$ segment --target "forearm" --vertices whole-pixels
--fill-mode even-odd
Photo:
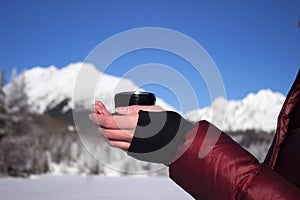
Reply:
[[[300,198],[299,190],[267,166],[259,164],[257,160],[248,152],[241,147],[229,137],[225,134],[220,132],[217,128],[205,121],[200,121],[197,126],[186,135],[186,141],[184,145],[188,145],[187,150],[175,161],[170,166],[170,177],[196,199],[276,199],[280,198],[287,199],[293,199],[296,197]],[[204,140],[213,140],[216,136],[220,136],[215,145],[207,148],[211,148],[208,154],[202,158],[198,156]]]
[[[176,113],[172,112],[165,112],[157,113],[140,111],[137,127],[130,145],[128,155],[144,161],[163,163],[170,166],[170,177],[180,186],[197,199],[280,199],[291,199],[300,198],[299,190],[294,186],[266,165],[259,164],[256,158],[244,149],[227,135],[211,124],[206,121],[201,121],[195,126],[189,123]]]
[[[296,186],[289,182],[283,177],[275,171],[268,166],[261,163],[257,172],[251,182],[240,194],[241,199],[261,200],[276,199],[280,199],[293,200],[300,199],[300,190]]]

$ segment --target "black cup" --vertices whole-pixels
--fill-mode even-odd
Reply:
[[[115,95],[114,102],[115,100],[115,107],[121,107],[135,105],[145,105],[150,106],[155,105],[156,98],[154,94],[149,92],[123,92]]]

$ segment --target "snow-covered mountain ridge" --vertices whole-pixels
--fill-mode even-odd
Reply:
[[[45,67],[36,67],[24,72],[26,86],[26,90],[31,111],[38,113],[42,113],[56,106],[64,100],[66,99],[70,99],[69,104],[63,109],[66,111],[73,108],[73,103],[72,101],[77,78],[78,75],[83,68],[88,73],[95,77],[101,77],[101,88],[96,88],[95,94],[86,94],[84,89],[80,95],[83,101],[84,100],[88,101],[86,107],[91,107],[95,100],[100,100],[106,104],[109,110],[112,110],[113,102],[113,98],[115,93],[134,90],[138,88],[131,80],[117,77],[100,72],[93,64],[79,62],[77,63],[72,63],[63,68],[59,69],[54,66]],[[158,98],[157,100],[157,104],[167,109],[174,110],[174,108]],[[6,85],[5,91],[8,91],[10,85]]]
[[[111,111],[113,106],[113,97],[116,92],[129,91],[138,87],[130,80],[105,74],[97,70],[95,66],[91,64],[78,62],[70,64],[63,68],[59,69],[54,66],[46,67],[36,67],[24,72],[28,101],[33,112],[42,113],[49,109],[53,108],[65,99],[71,99],[71,100],[64,110],[68,110],[73,108],[73,104],[72,99],[78,74],[83,67],[95,76],[102,76],[102,83],[104,84],[99,91],[96,91],[97,97],[88,97],[88,105],[92,105],[94,99],[103,101]],[[222,121],[221,117],[216,112],[213,116],[213,108],[217,107],[220,102],[226,104],[226,113],[223,125],[223,130],[232,131],[252,129],[261,131],[271,132],[275,130],[278,115],[285,98],[281,93],[275,92],[268,89],[263,89],[255,93],[251,93],[241,100],[226,100],[220,97],[214,101],[211,106],[195,110],[184,114],[185,117],[191,121],[197,121],[204,119],[211,121],[212,117],[221,118],[216,120]],[[159,98],[156,103],[168,110],[174,110],[174,108]],[[83,94],[82,99],[91,94]],[[117,91],[115,88],[121,85]],[[6,88],[10,86],[8,84]]]
[[[235,131],[256,130],[260,131],[271,132],[276,129],[277,119],[279,113],[283,103],[286,97],[280,93],[272,91],[268,89],[262,89],[256,93],[249,93],[246,97],[241,100],[226,100],[222,98],[219,98],[214,101],[211,106],[189,112],[186,115],[187,119],[195,122],[201,120],[207,120],[211,122],[212,116],[217,118],[213,121],[221,121],[223,120],[218,118],[218,114],[213,115],[213,107],[217,107],[219,103],[224,103],[224,100],[226,106],[225,117],[222,129],[226,131]]]

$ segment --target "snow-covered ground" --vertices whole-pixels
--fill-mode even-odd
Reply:
[[[183,200],[189,200],[194,199],[168,178],[164,177],[115,177],[93,176],[67,176],[69,175],[59,176],[44,175],[37,177],[33,177],[29,179],[15,178],[0,178],[0,199],[3,200],[60,200],[117,200],[158,200],[162,199]]]

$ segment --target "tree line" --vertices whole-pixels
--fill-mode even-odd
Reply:
[[[28,99],[26,92],[26,87],[25,76],[18,76],[16,71],[14,68],[12,75],[9,86],[5,88],[5,75],[4,70],[1,71],[0,84],[0,154],[0,174],[3,175],[7,174],[14,176],[24,176],[32,171],[31,165],[28,161],[32,154],[37,153],[29,146],[32,146],[31,133],[31,115],[29,110]]]
[[[10,176],[27,177],[33,174],[52,173],[99,174],[105,175],[110,173],[108,169],[91,155],[83,146],[76,130],[70,130],[67,123],[59,118],[55,118],[48,114],[43,114],[31,113],[26,90],[26,80],[24,74],[17,76],[16,70],[12,73],[12,77],[8,85],[5,85],[5,79],[4,72],[2,70],[0,80],[0,176]],[[99,136],[95,135],[89,140],[95,142],[92,152],[96,154],[105,154],[107,161],[120,163],[118,168],[122,170],[116,172],[120,175],[128,175],[128,168],[141,169],[147,169],[151,170],[153,164],[146,163],[142,163],[137,164],[133,161],[129,161],[119,162],[120,156],[112,153],[112,148],[108,147],[104,141],[99,140]],[[155,171],[151,175],[166,175],[168,171]]]
[[[68,124],[60,119],[47,114],[43,114],[31,113],[26,90],[26,80],[24,74],[18,76],[14,69],[11,80],[7,86],[5,83],[5,75],[3,69],[0,74],[0,176],[12,176],[27,177],[32,174],[53,173],[59,171],[62,173],[68,173],[99,174],[105,175],[109,173],[104,165],[99,162],[84,148],[76,131],[68,129]],[[228,133],[240,144],[262,161],[273,138],[273,134],[266,133],[249,130],[245,132],[236,132]],[[127,175],[128,169],[135,169],[139,171],[147,169],[151,172],[152,164],[146,163],[138,164],[131,160],[128,160],[120,162],[121,155],[116,155],[111,148],[104,144],[105,142],[101,141],[97,135],[93,135],[89,140],[94,142],[92,152],[103,155],[103,151],[107,161],[114,163],[120,163],[118,175]],[[163,171],[155,171],[150,175],[167,175],[167,170]],[[84,111],[87,116],[89,111]]]

